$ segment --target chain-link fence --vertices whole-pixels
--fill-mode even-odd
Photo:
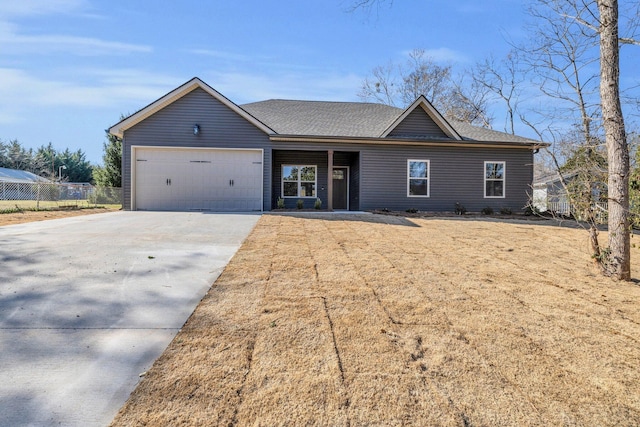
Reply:
[[[0,211],[26,209],[75,208],[97,206],[122,206],[122,188],[98,187],[87,184],[31,182],[0,181]]]

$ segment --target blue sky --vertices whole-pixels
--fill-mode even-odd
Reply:
[[[507,39],[517,42],[523,37],[524,2],[516,0],[397,0],[369,11],[349,12],[352,0],[215,0],[211,1],[119,0],[18,0],[0,2],[0,140],[18,139],[26,147],[35,147],[52,142],[57,149],[82,149],[92,163],[100,163],[105,129],[119,120],[120,114],[133,113],[196,75],[238,104],[272,98],[358,101],[357,93],[363,80],[375,66],[391,61],[403,61],[412,49],[423,48],[436,60],[459,67],[469,66],[491,54],[500,57],[510,49]]]

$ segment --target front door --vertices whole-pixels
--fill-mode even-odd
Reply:
[[[332,184],[333,188],[333,210],[348,210],[348,187],[349,169],[346,167],[333,167],[333,174]]]

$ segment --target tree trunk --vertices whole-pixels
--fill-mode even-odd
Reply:
[[[605,265],[603,262],[603,253],[600,247],[598,237],[598,230],[595,224],[592,223],[589,229],[589,237],[591,249],[592,257],[595,265],[601,272],[606,274]]]
[[[619,93],[619,48],[618,25],[618,0],[597,0],[600,17],[600,89],[602,113],[608,157],[608,215],[609,245],[610,255],[608,261],[609,272],[619,280],[630,280],[630,241],[629,218],[629,155]]]

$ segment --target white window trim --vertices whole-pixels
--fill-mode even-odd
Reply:
[[[317,165],[287,164],[281,164],[281,197],[285,198],[294,199],[316,199],[318,196],[318,187],[317,183],[318,175],[318,169]],[[301,190],[301,182],[312,182],[310,181],[301,181],[301,176],[300,172],[298,173],[297,188],[297,196],[285,196],[284,193],[284,167],[296,167],[300,169],[307,167],[313,167],[315,170],[315,176],[314,185],[316,196],[300,196]],[[294,182],[292,181],[286,181],[289,182]]]
[[[506,167],[506,161],[484,161],[483,170],[483,188],[484,198],[495,199],[502,199],[506,197],[506,178],[507,174]],[[503,166],[503,176],[502,180],[503,184],[503,192],[502,196],[488,196],[486,190],[487,189],[486,185],[487,179],[486,172],[486,168],[487,164],[496,164],[500,162]],[[499,181],[501,180],[493,180],[493,179],[489,181]]]
[[[430,175],[431,169],[430,164],[430,160],[426,159],[407,159],[407,183],[406,181],[407,188],[407,197],[428,198],[430,197],[430,182],[431,184]],[[410,183],[411,179],[427,179],[427,195],[410,195]],[[410,177],[410,162],[425,162],[427,165],[427,178],[415,178]]]

